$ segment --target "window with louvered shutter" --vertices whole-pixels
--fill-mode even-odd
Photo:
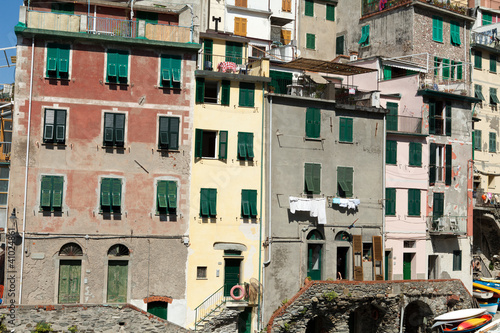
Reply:
[[[241,216],[247,218],[255,218],[257,215],[257,191],[255,190],[242,190],[241,201]]]
[[[408,192],[408,215],[411,216],[420,216],[420,211],[421,197],[420,190],[418,189],[409,189]]]
[[[349,167],[342,167],[338,166],[337,169],[337,196],[345,198],[353,197],[353,168]]]
[[[437,16],[433,16],[433,22],[432,37],[433,41],[442,42],[443,42],[443,21],[442,17]]]
[[[106,146],[124,147],[125,129],[125,114],[117,113],[104,113],[104,123],[103,144]]]
[[[422,149],[422,143],[410,142],[409,147],[409,165],[412,166],[416,166],[420,167],[422,165],[421,161]]]
[[[168,55],[162,54],[160,60],[160,87],[165,88],[173,88],[177,89],[181,88],[181,83],[182,67],[181,69],[182,60],[181,56],[172,55]]]
[[[306,113],[306,124],[305,129],[307,138],[319,138],[320,136],[321,124],[321,113],[319,109],[315,108],[307,108]]]
[[[363,281],[363,272],[362,257],[363,249],[362,236],[360,235],[353,235],[353,254],[354,276],[354,280],[357,281]]]
[[[65,143],[66,121],[66,110],[45,109],[43,142],[48,143]]]
[[[129,55],[127,51],[119,50],[107,50],[107,66],[106,83],[115,83],[126,84],[128,81],[128,59]]]
[[[61,176],[42,176],[41,181],[40,207],[44,211],[59,211],[62,209],[63,193],[64,178]]]
[[[221,105],[226,105],[226,106],[230,105],[230,81],[223,80],[221,86]]]
[[[164,149],[177,150],[179,147],[179,127],[180,119],[177,117],[165,117],[161,116],[159,119],[159,124],[158,147],[160,149]]]
[[[385,211],[386,215],[390,216],[394,216],[396,213],[396,189],[394,188],[386,188],[386,198]]]
[[[397,164],[397,141],[391,140],[387,140],[386,143],[386,164]]]
[[[339,121],[339,141],[342,142],[349,142],[349,143],[353,142],[353,119],[351,118],[345,118],[341,117]]]
[[[228,135],[228,131],[219,131],[219,153],[218,158],[221,160],[226,160],[227,158],[227,151]]]
[[[50,43],[47,46],[46,74],[46,77],[50,78],[59,79],[67,79],[69,76],[70,45]]]
[[[315,194],[320,194],[321,190],[321,164],[305,163],[305,169],[304,173],[305,183],[305,189],[304,189],[306,193]]]

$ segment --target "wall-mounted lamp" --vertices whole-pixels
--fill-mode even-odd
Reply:
[[[13,208],[13,209],[9,218],[10,221],[13,226],[14,224],[16,231],[17,234],[18,232],[18,228],[17,221],[18,219],[16,215],[16,208]]]

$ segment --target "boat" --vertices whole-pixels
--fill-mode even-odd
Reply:
[[[465,320],[458,324],[451,325],[447,324],[440,327],[443,332],[452,332],[459,331],[464,333],[471,332],[476,332],[476,330],[485,326],[491,322],[493,317],[489,314],[485,314],[480,317],[472,318]]]
[[[478,289],[474,289],[473,292],[473,296],[478,299],[489,299],[493,297],[495,293],[491,291],[489,291]]]
[[[449,322],[462,320],[463,321],[483,315],[486,311],[485,309],[479,308],[472,308],[468,309],[464,309],[445,313],[441,315],[434,318],[435,321]]]
[[[490,291],[495,293],[500,294],[500,285],[497,287],[486,285],[490,283],[476,280],[473,281],[473,286],[474,288],[478,288],[483,290]]]
[[[491,287],[500,290],[500,282],[499,280],[495,280],[487,281],[480,279],[482,280],[473,280],[473,284],[481,285]]]
[[[482,309],[486,309],[486,311],[490,314],[494,315],[497,311],[499,303],[483,303],[479,302],[479,304]]]
[[[481,328],[478,332],[477,330],[476,333],[500,333],[500,319],[498,319]]]

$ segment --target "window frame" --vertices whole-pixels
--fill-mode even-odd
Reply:
[[[326,4],[326,17],[325,17],[327,21],[331,21],[334,22],[335,20],[335,5],[331,4]]]
[[[386,140],[386,159],[385,163],[391,165],[397,165],[397,141],[395,140]]]
[[[490,87],[489,89],[490,103],[491,104],[496,105],[500,104],[500,100],[498,98],[497,92],[497,88]]]
[[[42,139],[44,144],[58,144],[65,145],[66,141],[68,109],[63,109],[52,107],[44,107],[44,117],[42,133]],[[54,111],[54,121],[50,124],[47,123],[47,111]],[[59,117],[58,117],[60,113],[64,113],[64,123],[59,123]],[[51,138],[47,135],[48,128],[46,128],[49,126],[53,126]],[[57,135],[58,127],[62,125],[62,137]]]
[[[350,198],[354,196],[354,176],[353,178],[354,171],[354,167],[349,167],[337,166],[337,196],[344,198]],[[343,180],[340,179],[343,176],[348,178]],[[345,193],[343,197],[341,191]],[[344,183],[345,187],[340,183]]]
[[[304,14],[305,16],[314,17],[314,1],[312,0],[305,0],[304,10]]]
[[[156,188],[155,195],[156,201],[156,215],[176,215],[178,206],[179,188],[178,181],[170,179],[158,179],[156,182]],[[161,198],[162,194],[166,197]],[[175,191],[175,193],[172,192]]]
[[[353,143],[353,120],[355,119],[348,117],[339,117],[339,143]]]
[[[240,82],[239,87],[239,106],[242,107],[255,107],[255,83],[245,82]]]
[[[128,50],[118,49],[106,49],[106,58],[105,65],[106,63],[105,80],[106,84],[128,85],[130,80],[130,53]],[[125,66],[126,76],[124,71],[122,70],[122,66]],[[117,66],[112,71],[112,65]],[[115,79],[111,80],[110,77],[115,77]],[[116,56],[116,60],[112,58]]]
[[[119,177],[106,176],[100,178],[100,187],[99,206],[101,214],[107,213],[112,214],[121,214],[123,209],[122,210],[123,200],[123,189],[124,185],[123,178]],[[106,204],[106,199],[103,195],[106,189],[104,185],[105,182],[110,182],[109,186],[109,204]],[[115,205],[115,195],[118,195],[119,205]],[[119,184],[119,195],[117,190]],[[104,209],[104,207],[108,207],[108,209]],[[115,207],[115,209],[112,208]]]
[[[473,149],[476,151],[482,151],[482,131],[478,129],[475,129],[474,132],[474,136]]]
[[[159,83],[159,88],[168,89],[181,89],[182,85],[182,56],[178,55],[166,54],[161,54],[160,57]],[[168,81],[168,85],[164,84]],[[176,72],[177,74],[177,79],[176,76]],[[168,76],[168,80],[166,79]]]
[[[316,34],[306,33],[306,49],[311,50],[316,50],[316,45],[315,41],[316,41]]]
[[[242,188],[241,195],[241,217],[243,218],[256,219],[258,214],[257,209],[257,190],[243,189]]]
[[[396,216],[396,206],[397,192],[396,188],[386,188],[385,193],[386,200],[385,207],[385,215],[388,216]]]
[[[476,84],[474,84],[474,91],[475,97],[481,99],[483,101],[485,101],[485,98],[483,94],[482,93],[482,85]]]
[[[46,52],[45,63],[45,78],[49,79],[68,80],[70,79],[71,49],[72,51],[71,44],[51,43],[47,43],[45,48]],[[50,58],[54,61],[53,68],[50,64]],[[64,65],[67,67],[64,69]]]
[[[453,253],[453,271],[462,271],[462,251],[460,250],[454,250]]]
[[[495,54],[491,53],[490,54],[490,62],[489,71],[492,73],[497,73],[497,56]]]
[[[306,110],[305,129],[305,139],[320,139],[321,135],[321,109],[308,107]]]
[[[200,207],[199,214],[200,218],[215,218],[217,215],[217,188],[200,188]],[[204,207],[204,202],[206,202],[207,207]]]
[[[180,128],[181,130],[181,117],[174,116],[168,115],[158,115],[158,133],[157,137],[158,145],[158,150],[162,150],[177,151],[179,150],[179,141],[181,137]],[[162,135],[166,135],[167,143],[162,143]],[[166,130],[162,127],[162,123],[165,125],[161,120],[166,120],[167,122],[166,126]],[[172,130],[171,126],[175,126],[175,122],[177,122],[176,130]],[[175,146],[169,143],[175,140]]]
[[[103,138],[103,146],[110,148],[117,148],[124,149],[126,140],[127,128],[127,112],[115,112],[103,111],[103,128],[102,132]],[[121,140],[116,138],[119,137],[119,132],[120,128],[116,126],[118,116],[123,116],[123,139]],[[106,119],[107,115],[113,115],[113,126],[111,127],[106,125]],[[112,129],[112,140],[107,140],[106,138],[107,132],[107,128],[108,130]]]
[[[482,52],[477,50],[474,50],[474,69],[482,69]]]
[[[438,42],[443,42],[443,18],[440,16],[433,15],[432,18],[432,40]]]
[[[409,166],[414,167],[421,167],[422,165],[422,143],[418,142],[410,142],[409,147]]]
[[[228,130],[212,130],[195,128],[195,144],[194,155],[195,159],[212,159],[227,160],[227,154]],[[215,132],[214,152],[214,156],[203,156],[203,132]]]
[[[42,212],[62,212],[63,205],[64,199],[64,188],[65,180],[63,175],[52,175],[42,174],[40,180],[40,191],[39,210]],[[60,189],[59,198],[55,192]],[[48,200],[48,204],[44,204],[44,200]],[[49,191],[49,193],[44,194],[44,191]],[[50,188],[45,187],[50,185]],[[59,188],[55,187],[59,185]]]
[[[421,216],[421,190],[419,189],[408,189],[408,210],[407,214],[408,216],[417,217]]]
[[[450,20],[450,41],[451,45],[458,46],[462,45],[461,44],[460,35],[460,23],[452,20],[451,22]]]

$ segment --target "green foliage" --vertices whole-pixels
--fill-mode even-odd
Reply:
[[[285,332],[289,332],[291,328],[291,324],[290,323],[286,323],[283,325],[283,329]]]
[[[490,262],[489,265],[489,269],[492,270],[494,269],[494,266],[492,262]]]
[[[301,312],[302,316],[303,315],[308,311],[308,307],[304,307]]]
[[[323,296],[325,298],[329,301],[331,302],[333,300],[338,297],[338,294],[336,292],[332,290],[332,291],[324,293]]]
[[[283,306],[287,304],[289,301],[286,297],[285,299],[281,301],[281,305]]]
[[[78,329],[76,325],[71,325],[73,326],[68,327],[68,331],[71,333],[77,333],[78,331]]]
[[[4,323],[6,316],[4,313],[2,316],[1,314],[0,321],[0,333],[4,333],[8,332],[7,328],[5,323]]]
[[[46,333],[53,332],[52,328],[50,323],[47,323],[43,321],[38,323],[37,324],[34,331],[31,332],[33,333]]]

